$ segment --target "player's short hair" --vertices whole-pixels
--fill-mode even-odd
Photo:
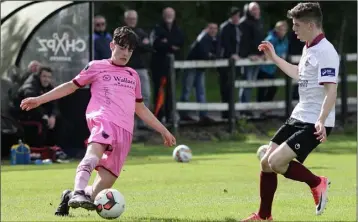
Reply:
[[[291,19],[293,18],[304,21],[305,22],[313,22],[320,28],[322,27],[322,23],[323,17],[321,9],[319,3],[307,2],[303,3],[298,4],[293,8],[287,12],[287,17]]]
[[[113,36],[113,40],[115,44],[119,44],[118,45],[123,47],[127,47],[131,50],[134,50],[136,47],[138,43],[138,37],[136,33],[129,27],[127,26],[122,26],[124,27],[119,27],[115,29]]]

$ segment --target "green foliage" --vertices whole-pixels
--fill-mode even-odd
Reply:
[[[235,6],[242,8],[246,2],[221,1],[223,2],[211,1],[207,2],[203,1],[175,1],[171,2],[165,1],[160,1],[156,2],[150,1],[115,1],[111,2],[95,2],[95,14],[102,14],[107,18],[108,24],[108,30],[112,32],[117,27],[123,24],[123,14],[126,9],[133,9],[137,10],[139,17],[139,26],[143,28],[148,32],[152,29],[154,25],[160,21],[162,13],[162,9],[169,6],[176,10],[177,22],[186,34],[186,40],[183,55],[187,54],[188,48],[197,35],[198,35],[208,22],[215,22],[219,24],[223,22],[227,19],[227,13],[230,7]],[[356,14],[357,2],[352,1],[350,2],[320,2],[324,15],[324,28],[327,36],[337,48],[340,37],[340,28],[342,24],[343,15],[347,17],[347,29],[344,36],[344,51],[354,53],[357,49],[357,12]],[[287,11],[296,5],[298,2],[284,1],[280,1],[278,6],[277,2],[260,2],[264,26],[266,31],[273,27],[278,20],[285,20]]]

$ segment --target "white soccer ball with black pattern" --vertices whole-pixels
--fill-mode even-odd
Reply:
[[[180,162],[189,162],[192,158],[192,152],[190,148],[188,146],[184,145],[179,145],[174,149],[173,153],[173,157],[175,161]]]
[[[267,151],[269,147],[269,145],[265,144],[267,145],[263,145],[259,147],[256,154],[258,159],[261,160]]]
[[[120,217],[121,215],[125,210],[125,201],[124,197],[118,190],[114,189],[105,189],[100,192],[96,197],[94,203],[96,207],[96,211],[100,217],[107,219],[114,219]]]

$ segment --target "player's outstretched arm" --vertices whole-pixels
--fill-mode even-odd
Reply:
[[[27,111],[35,108],[41,105],[42,104],[64,97],[76,91],[79,88],[71,81],[66,83],[65,83],[58,86],[52,90],[40,96],[36,97],[30,97],[25,99],[21,102],[20,106],[22,109]]]
[[[137,101],[135,110],[137,115],[147,124],[155,130],[161,134],[164,140],[164,144],[168,146],[172,146],[176,144],[176,140],[175,138],[168,130],[153,114],[144,104],[143,102],[138,103]]]
[[[275,50],[272,44],[268,41],[263,41],[262,44],[260,44],[258,48],[259,50],[264,52],[266,57],[267,58],[274,62],[281,70],[289,76],[294,79],[299,79],[298,68],[298,66],[296,65],[291,64],[286,61],[278,56],[275,52]]]

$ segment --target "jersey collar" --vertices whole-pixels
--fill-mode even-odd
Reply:
[[[308,48],[312,47],[316,45],[324,38],[325,38],[325,35],[322,33],[320,34],[314,38],[314,39],[310,45],[309,45],[307,41],[306,43],[306,47]]]
[[[119,67],[127,67],[124,65],[120,65],[114,64],[112,60],[110,59],[106,60],[112,65]]]

